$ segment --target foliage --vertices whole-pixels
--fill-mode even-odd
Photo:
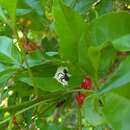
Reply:
[[[129,0],[120,1],[118,0],[38,0],[14,0],[10,1],[4,0],[0,0],[0,130],[52,130],[50,129],[59,130],[129,130],[130,128],[129,122],[130,118],[130,98],[129,94],[130,88],[130,73],[129,69],[130,63],[130,58],[129,54],[130,48],[130,17],[129,8],[130,10]],[[55,77],[58,68],[67,68],[63,71],[66,75],[61,74],[61,76],[69,76],[67,77],[61,77],[61,82],[67,80],[67,85],[61,84]]]

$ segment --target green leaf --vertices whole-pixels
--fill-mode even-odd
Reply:
[[[128,29],[130,26],[130,14],[126,12],[118,12],[114,13],[111,13],[98,18],[92,21],[86,28],[86,30],[82,38],[80,38],[80,40],[78,48],[79,48],[78,52],[79,58],[79,62],[83,69],[85,70],[92,75],[95,76],[95,68],[97,71],[98,65],[103,63],[102,58],[100,62],[99,61],[99,55],[98,49],[94,51],[94,49],[93,52],[88,50],[89,47],[95,47],[106,46],[106,44],[112,45],[113,41],[118,40],[124,36],[130,34],[130,30]],[[110,62],[109,60],[109,64],[114,55],[114,50],[112,51],[111,49],[110,54],[111,52],[113,56],[112,57],[108,56],[110,57]],[[95,57],[94,52],[97,54]],[[92,57],[93,54],[95,58]],[[124,43],[125,44],[123,41],[122,44]],[[123,45],[125,46],[127,46],[127,45]],[[117,47],[114,48],[117,49]],[[107,53],[106,57],[108,55]],[[127,44],[128,42],[126,43]],[[108,71],[108,68],[107,69]]]
[[[80,39],[80,41],[78,47],[78,52],[79,60],[79,64],[82,69],[83,70],[88,74],[94,76],[92,77],[96,77],[97,73],[95,73],[95,67],[94,69],[95,65],[92,65],[92,62],[95,60],[91,59],[92,56],[90,55],[94,55],[94,53],[90,51],[88,55],[88,50],[90,46],[89,44],[91,43],[87,42],[88,41],[88,37],[85,36],[87,36],[89,32],[88,33],[88,28],[86,28],[86,32],[84,34]],[[95,57],[98,59],[99,59],[99,57]],[[97,61],[98,63],[98,60]]]
[[[101,58],[102,50],[107,47],[108,47],[109,44],[103,44],[97,47],[93,47],[93,46],[88,47],[88,57],[90,61],[92,66],[93,66],[95,73],[97,74],[99,67]]]
[[[42,39],[42,45],[45,49],[45,51],[57,51],[58,49],[58,47],[57,40],[53,38],[49,38],[45,37],[46,38]]]
[[[40,15],[42,16],[43,14],[43,10],[40,4],[40,0],[25,0],[25,3],[34,10]]]
[[[33,77],[37,77],[48,78],[53,79],[54,76],[56,72],[58,67],[64,66],[68,67],[69,72],[71,76],[70,75],[70,80],[68,82],[69,86],[67,86],[67,88],[74,87],[72,88],[77,88],[80,84],[85,76],[86,72],[85,74],[84,71],[78,66],[74,65],[70,65],[58,63],[58,62],[54,60],[53,62],[41,62],[43,63],[35,66],[34,67],[32,63],[32,66],[30,65],[33,75]],[[28,75],[27,69],[26,69],[21,73],[20,73],[18,77],[20,78],[25,77],[29,76]],[[77,69],[78,68],[80,69]]]
[[[34,52],[26,56],[26,57],[28,61],[29,66],[31,67],[41,65],[43,62],[43,56],[41,51],[39,50],[38,50]],[[25,64],[25,66],[26,66],[26,65]]]
[[[36,77],[40,76],[41,77],[53,77],[56,72],[57,68],[62,65],[56,63],[56,61],[54,62],[46,62],[44,63],[43,61],[43,63],[32,67],[30,64],[30,66],[34,76]]]
[[[102,113],[101,112],[101,108],[99,108],[98,104],[98,100],[96,96],[92,95],[94,96],[89,96],[89,97],[85,99],[82,109],[83,113],[83,118],[84,116],[86,123],[87,121],[90,125],[97,126],[103,124],[105,121]]]
[[[16,48],[12,42],[12,39],[5,36],[0,36],[0,62],[7,64],[14,64],[18,63],[19,56],[18,52],[19,53],[17,48]]]
[[[127,84],[123,86],[112,91],[112,92],[124,97],[130,99],[130,93],[129,95],[130,88],[130,84]]]
[[[11,78],[12,77],[17,69],[12,67],[13,68],[5,68],[5,70],[1,71],[0,72],[0,84],[3,88],[5,84],[6,86],[6,84],[10,77]]]
[[[52,92],[64,90],[66,88],[61,84],[57,82],[59,81],[55,81],[57,80],[52,77],[47,77],[43,78],[41,77],[37,77],[33,78],[33,79],[36,84],[36,86],[33,86],[32,81],[33,80],[28,77],[24,77],[19,80],[31,86],[36,87],[44,91]]]
[[[0,0],[0,2],[1,6],[5,8],[7,10],[12,21],[11,25],[12,23],[11,27],[13,25],[14,28],[16,17],[15,19],[16,14],[17,0],[10,0],[12,1],[4,0]]]
[[[101,0],[96,6],[95,8],[97,11],[99,15],[103,15],[107,13],[111,12],[113,7],[112,8],[113,4],[112,6],[113,2],[112,0],[105,1],[107,0]]]
[[[86,42],[87,42],[94,46],[100,46],[98,45],[106,43],[110,41],[110,42],[120,38],[126,35],[130,34],[130,29],[129,31],[130,23],[130,14],[126,12],[113,12],[115,13],[111,13],[98,18],[99,19],[93,20],[90,24],[90,25],[88,29],[90,33],[86,34],[86,37],[89,37]]]
[[[130,34],[126,35],[122,37],[120,37],[120,38],[113,41],[112,43],[115,49],[119,50],[120,51],[130,51]]]
[[[44,7],[46,5],[47,1],[45,0],[40,0],[40,4]]]
[[[84,71],[79,65],[75,65],[71,64],[67,67],[69,68],[69,72],[71,75],[69,82],[69,85],[74,88],[75,88],[79,87],[81,83],[86,75],[86,71],[85,73]]]
[[[81,44],[81,47],[79,49],[79,62],[81,66],[83,65],[84,70],[87,70],[91,74],[97,78],[98,78],[103,75],[107,73],[110,67],[115,56],[115,54],[116,50],[112,47],[111,43],[102,44],[98,46],[95,46],[87,45],[85,42],[86,46],[84,47],[83,48]],[[106,58],[107,56],[107,60]]]
[[[115,89],[119,87],[123,87],[122,86],[127,84],[130,83],[130,73],[129,69],[130,65],[130,57],[129,57],[123,61],[116,70],[108,81],[106,81],[106,82],[98,92],[100,93],[98,94],[102,94],[110,91],[113,89]]]
[[[97,72],[99,67],[100,57],[101,56],[100,49],[95,47],[89,47],[88,50],[88,55],[93,67],[94,67],[95,71]]]
[[[18,1],[17,11],[16,9],[17,16],[18,16],[24,19],[26,24],[27,21],[30,21],[31,25],[30,23],[30,26],[27,27],[32,30],[29,31],[29,37],[31,37],[31,39],[35,37],[31,35],[33,34],[31,33],[41,32],[41,28],[44,29],[46,23],[45,14],[41,4],[40,5],[40,0],[21,0],[23,1]],[[40,35],[39,37],[41,38]]]
[[[107,121],[111,126],[114,130],[129,130],[130,128],[129,122],[130,118],[130,112],[129,114],[130,106],[130,101],[127,99],[121,96],[114,94],[107,94],[105,97],[105,104],[103,108],[103,112],[105,117]]]
[[[81,16],[73,10],[70,8],[64,5],[63,3],[56,0],[54,1],[54,5],[53,12],[55,18],[55,22],[56,30],[58,34],[59,38],[59,51],[61,55],[64,59],[69,60],[73,62],[77,62],[78,60],[78,44],[81,36],[85,29],[85,24]]]
[[[66,89],[77,88],[83,79],[84,76],[86,76],[82,74],[81,70],[77,70],[77,67],[73,66],[69,66],[69,71],[70,69],[69,73],[71,74],[70,80],[68,82],[68,86],[64,86],[57,81],[57,80],[53,78],[55,74],[58,67],[62,65],[60,65],[58,66],[50,63],[46,63],[46,64],[38,66],[32,67],[31,69],[33,73],[33,77],[34,77],[33,79],[36,84],[37,85],[33,87],[37,87],[43,90],[43,91],[47,91],[52,92],[64,90]],[[25,73],[24,71],[22,75],[21,72],[19,76],[20,81],[21,81],[29,85],[33,86],[32,81],[33,80],[28,77],[26,76],[28,76],[28,72],[26,70]]]
[[[0,20],[5,21],[3,22],[7,22],[7,19],[4,12],[2,8],[0,6]]]
[[[65,4],[69,5],[67,6],[72,6],[72,4],[76,1],[74,0],[64,0]]]
[[[33,93],[33,88],[25,83],[23,82],[15,81],[15,82],[12,88],[13,88],[13,91],[18,94],[18,95],[22,97],[30,95]]]
[[[77,10],[82,13],[90,9],[95,2],[97,2],[97,0],[81,0],[76,4],[76,8],[75,6],[76,10]]]
[[[101,52],[99,67],[99,77],[102,77],[106,75],[107,73],[108,75],[109,70],[112,66],[114,64],[112,64],[116,56],[116,50],[111,46],[113,45],[109,45],[105,47],[101,50],[100,54]]]
[[[30,9],[18,9],[17,8],[16,13],[18,16],[23,15],[25,15],[31,13],[33,11]]]

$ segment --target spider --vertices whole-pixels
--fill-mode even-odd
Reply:
[[[58,75],[59,78],[61,82],[64,82],[64,80],[67,81],[69,81],[68,71],[65,69],[64,68],[63,72],[59,72]]]
[[[55,79],[64,86],[68,85],[68,82],[71,75],[69,74],[68,69],[67,67],[61,67],[63,66],[59,67],[58,68],[54,76]]]

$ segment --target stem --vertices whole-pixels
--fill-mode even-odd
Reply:
[[[34,80],[32,70],[31,70],[27,60],[25,52],[23,48],[23,43],[21,43],[21,41],[17,33],[15,31],[14,34],[16,38],[18,41],[19,45],[21,49],[22,54],[20,55],[22,56],[27,68],[28,74],[31,79],[33,86],[35,90],[35,94],[37,95],[38,90],[37,90],[35,81]],[[26,43],[26,39],[25,37],[25,41]],[[22,62],[23,62],[23,61],[22,60]]]
[[[48,101],[52,101],[57,99],[58,98],[60,97],[54,97],[56,98],[52,97],[54,98],[44,100],[42,99],[37,99],[32,101],[26,102],[22,104],[15,106],[14,106],[7,108],[1,109],[2,112],[10,111],[9,112],[14,110],[17,111],[14,115],[18,115],[32,108],[37,106],[38,105],[42,103],[47,103]],[[11,120],[11,117],[8,117],[8,118],[2,121],[0,121],[0,125],[1,125]],[[27,108],[24,108],[25,107]]]
[[[15,113],[15,112],[20,110],[23,109],[28,108],[29,105],[29,107],[32,106],[34,107],[36,103],[37,106],[37,102],[39,105],[39,103],[44,102],[45,102],[45,103],[49,101],[53,101],[55,99],[59,97],[54,97],[50,98],[52,97],[45,99],[47,98],[40,98],[30,101],[25,102],[19,105],[14,106],[16,105],[10,107],[4,108],[2,109],[1,107],[0,112],[8,112],[6,111],[10,112]]]
[[[81,107],[78,107],[78,130],[82,130],[82,118]]]
[[[72,90],[67,90],[66,93],[81,92],[94,93],[96,92],[94,90],[90,90],[80,89],[74,89]]]
[[[11,121],[11,117],[9,117],[4,120],[0,121],[0,125],[1,125],[9,121],[10,119]]]
[[[99,15],[96,9],[94,9],[95,15],[97,19],[99,16]]]
[[[28,62],[26,58],[26,55],[24,54],[25,63],[27,67],[28,74],[30,77],[35,91],[36,96],[38,92],[38,88],[37,90],[36,85],[35,80],[34,80],[32,71],[29,66]]]
[[[44,114],[46,112],[55,105],[57,104],[55,102],[51,104],[44,109],[43,112],[39,113],[36,115],[35,115],[33,119],[37,119],[35,118],[43,116],[42,114]]]
[[[12,130],[12,117],[9,122],[8,129],[8,130]]]

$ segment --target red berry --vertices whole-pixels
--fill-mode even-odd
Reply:
[[[92,87],[92,81],[90,77],[88,75],[81,84],[81,88],[87,89],[91,89]]]
[[[14,116],[12,122],[14,123],[12,124],[17,124],[16,117],[17,116]]]
[[[39,47],[37,44],[31,43],[25,43],[24,45],[24,49],[29,53],[31,53],[37,50]]]
[[[85,97],[85,95],[83,94],[78,94],[76,97],[77,104],[80,106],[83,104]]]

